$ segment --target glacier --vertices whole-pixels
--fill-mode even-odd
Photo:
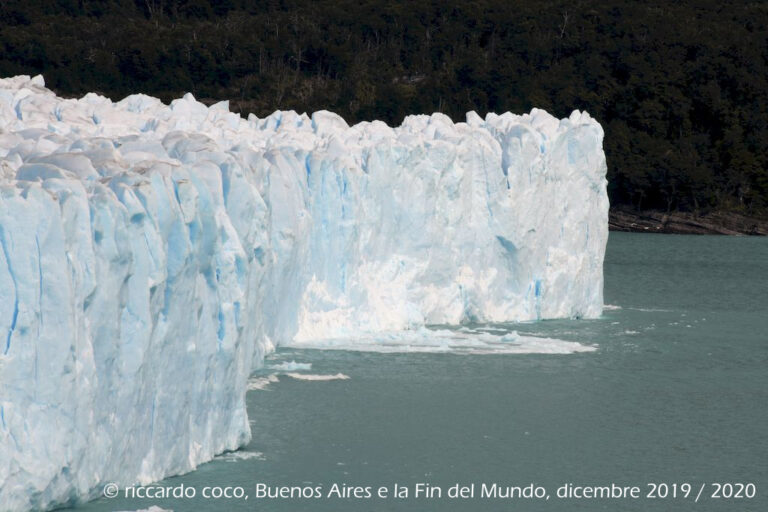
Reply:
[[[189,471],[220,453],[243,446],[251,437],[244,401],[250,373],[276,345],[347,347],[406,331],[413,338],[427,326],[600,316],[602,309],[602,270],[608,214],[602,127],[585,112],[576,111],[562,121],[537,108],[526,115],[467,113],[466,122],[455,123],[442,114],[408,116],[398,128],[378,121],[350,125],[327,110],[309,115],[280,110],[265,118],[230,113],[227,102],[206,106],[189,94],[168,104],[140,93],[115,102],[91,92],[78,100],[56,97],[40,76],[0,78],[0,461],[0,510],[44,509],[96,496],[104,483],[146,483]],[[463,334],[461,346],[475,344]]]

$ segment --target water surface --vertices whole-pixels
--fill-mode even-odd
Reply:
[[[253,386],[247,398],[254,439],[242,454],[220,458],[190,474],[165,480],[162,485],[242,486],[250,496],[248,500],[177,500],[101,499],[75,509],[83,511],[134,510],[155,505],[179,511],[240,510],[290,511],[433,510],[651,511],[656,510],[768,510],[768,243],[767,239],[611,233],[605,262],[605,301],[609,306],[601,319],[492,326],[524,335],[549,337],[598,347],[596,351],[565,354],[509,354],[475,355],[443,353],[387,354],[343,351],[279,350],[266,363],[285,366],[260,372]],[[562,485],[638,485],[645,496],[648,482],[690,483],[694,489],[689,499],[591,500],[462,500],[413,498],[413,488],[419,481],[446,489],[454,484],[542,485],[552,494]],[[390,488],[395,482],[411,488],[409,499],[254,499],[255,484],[321,486],[326,493],[333,483]],[[712,500],[709,486],[696,505],[692,502],[702,482],[753,482],[757,488],[756,499]],[[331,380],[306,380],[309,376],[337,376]]]

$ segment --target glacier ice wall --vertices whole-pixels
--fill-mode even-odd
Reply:
[[[0,461],[0,509],[45,508],[92,495],[103,482],[145,483],[190,470],[220,452],[242,446],[250,437],[244,398],[249,372],[274,345],[354,338],[358,335],[446,324],[599,316],[602,308],[602,264],[607,234],[607,202],[602,127],[584,112],[559,121],[540,109],[522,116],[468,113],[466,123],[455,123],[442,114],[410,116],[396,129],[377,121],[350,126],[333,113],[276,112],[264,119],[230,113],[226,101],[207,107],[188,95],[167,105],[145,95],[132,95],[116,103],[92,93],[80,99],[61,99],[45,88],[41,77],[0,79]]]

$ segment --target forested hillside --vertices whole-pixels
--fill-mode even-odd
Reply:
[[[460,121],[468,110],[527,112],[535,105],[563,118],[576,108],[588,111],[605,126],[611,203],[635,208],[703,212],[715,209],[739,211],[751,215],[765,214],[768,202],[768,3],[701,0],[636,2],[615,0],[579,1],[474,0],[465,2],[368,0],[201,1],[197,0],[29,0],[0,2],[0,76],[43,73],[48,86],[65,96],[97,91],[114,99],[136,92],[150,93],[167,101],[189,91],[202,101],[230,99],[233,110],[263,116],[277,109],[334,110],[351,122],[378,118],[397,125],[406,114],[440,111]]]

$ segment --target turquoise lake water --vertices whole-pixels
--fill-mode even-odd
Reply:
[[[311,365],[311,370],[295,371],[301,375],[344,375],[350,378],[324,381],[301,380],[267,368],[255,377],[267,378],[274,373],[279,380],[247,394],[254,440],[243,452],[222,457],[187,475],[167,479],[158,485],[195,487],[197,499],[100,499],[74,509],[82,511],[137,510],[154,505],[176,511],[249,510],[280,511],[563,511],[598,510],[621,511],[689,510],[768,511],[768,240],[760,238],[626,234],[611,233],[605,263],[605,303],[610,306],[598,320],[553,321],[492,327],[597,346],[595,351],[566,354],[509,354],[497,355],[411,354],[302,350],[279,350],[268,359],[267,366],[294,361]],[[256,484],[320,487],[324,497],[335,483],[372,488],[372,498],[333,498],[256,499]],[[639,486],[640,498],[569,499],[556,497],[557,489],[569,483],[578,486]],[[530,484],[544,488],[551,498],[480,498],[481,484],[526,487]],[[204,486],[241,486],[250,499],[200,499]],[[711,498],[717,484],[754,484],[754,498]],[[461,500],[447,497],[449,487],[476,484],[475,497]],[[418,482],[442,489],[442,497],[414,497]],[[393,498],[392,488],[396,483],[409,489],[409,498]],[[668,497],[647,498],[649,483],[663,484],[656,492]],[[378,487],[390,489],[387,499],[375,497]],[[719,494],[738,493],[739,487],[725,485]],[[745,486],[740,494],[752,494],[752,487]]]

